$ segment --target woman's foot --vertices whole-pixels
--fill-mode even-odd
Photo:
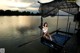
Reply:
[[[54,47],[53,43],[52,45],[51,43],[51,47]]]

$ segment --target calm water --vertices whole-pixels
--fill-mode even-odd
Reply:
[[[40,36],[40,29],[37,27],[40,26],[40,21],[41,23],[40,19],[40,16],[0,16],[0,48],[5,48],[6,49],[6,53],[49,53],[48,47],[45,46],[40,43],[40,37],[39,39]],[[44,22],[48,22],[49,28],[49,32],[56,30],[57,20],[57,16],[53,17],[50,17],[44,18]],[[66,16],[60,16],[59,19],[59,23],[58,27],[62,29],[59,30],[66,31],[66,27],[67,23],[66,24],[68,17]],[[70,16],[70,18],[69,22],[71,22],[70,31],[70,32],[74,32],[75,23],[73,21],[73,16]],[[18,47],[18,46],[27,42],[28,42],[31,41],[33,42],[31,42],[28,44],[23,45],[22,47]],[[35,39],[37,40],[33,41],[32,40],[34,40]],[[39,38],[37,39],[35,38]]]

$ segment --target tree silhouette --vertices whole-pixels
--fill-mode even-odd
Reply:
[[[5,10],[0,10],[0,15],[9,15],[7,16],[14,15],[40,15],[40,13],[39,12],[35,13],[28,11],[27,12],[25,11],[21,12],[17,10],[15,11],[7,10],[3,11]]]
[[[4,14],[4,10],[0,10],[0,15],[3,15]]]

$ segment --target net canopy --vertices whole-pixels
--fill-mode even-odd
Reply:
[[[57,11],[61,10],[70,14],[74,15],[78,13],[79,11],[79,6],[75,3],[77,2],[68,2],[65,0],[55,0],[57,1],[52,1],[48,3],[40,3],[39,12],[41,13],[42,17],[53,16],[54,16],[59,12]]]

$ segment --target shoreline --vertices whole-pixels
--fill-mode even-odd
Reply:
[[[4,14],[6,15],[0,15],[1,16],[42,16],[40,15],[14,15],[16,14],[12,15],[8,15]],[[57,16],[74,16],[72,15],[54,15]],[[52,16],[50,17],[55,17],[53,16]]]

